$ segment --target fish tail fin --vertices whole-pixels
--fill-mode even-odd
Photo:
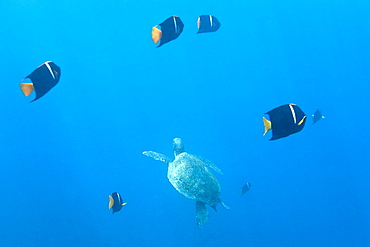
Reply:
[[[152,40],[154,44],[157,44],[162,37],[162,31],[158,28],[156,27],[158,26],[154,26],[153,28],[152,26],[152,31],[151,36],[152,34]]]
[[[20,83],[21,91],[22,89],[23,94],[27,97],[33,92],[34,88],[33,83]]]
[[[112,196],[109,195],[109,200],[108,209],[111,209],[112,208],[114,204],[114,200]]]
[[[262,135],[265,135],[271,128],[271,121],[267,120],[264,116],[263,118],[264,130],[264,134]]]

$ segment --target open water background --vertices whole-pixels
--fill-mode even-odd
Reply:
[[[369,81],[370,3],[364,0],[260,1],[201,1],[189,0],[165,1],[132,0],[90,1],[2,0],[0,4],[0,80],[1,86],[0,129],[0,246],[225,246],[268,247],[272,246],[335,247],[370,245],[369,153]],[[217,175],[222,187],[221,198],[231,209],[227,210],[218,205],[218,213],[210,209],[211,216],[203,229],[195,223],[195,203],[176,192],[166,178],[166,165],[143,156],[141,151],[152,150],[172,156],[172,140],[175,136],[182,138],[187,152],[211,159],[225,174]],[[296,103],[309,116],[319,107],[327,118],[312,126],[309,120],[301,132],[280,140],[269,142],[270,133],[263,137],[262,115],[281,104]],[[48,59],[53,61],[63,70],[59,84],[40,100],[32,103],[19,90],[19,81]],[[151,41],[150,29],[172,15],[180,15],[185,27],[179,38],[157,49]],[[195,34],[197,16],[211,13],[223,24],[216,33]],[[107,208],[109,194],[117,190],[128,203],[120,212],[113,215]],[[240,196],[240,189],[247,181],[253,185],[247,194]]]

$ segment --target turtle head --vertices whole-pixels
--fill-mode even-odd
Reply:
[[[173,145],[174,153],[175,157],[180,154],[184,152],[184,146],[181,139],[180,138],[177,138],[173,139]]]

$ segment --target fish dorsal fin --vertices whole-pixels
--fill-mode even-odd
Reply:
[[[142,154],[152,158],[156,160],[157,160],[167,163],[167,164],[171,162],[170,158],[162,154],[156,152],[150,151],[144,151]]]
[[[20,83],[21,91],[22,89],[23,94],[27,97],[33,92],[34,88],[33,83]]]
[[[114,204],[114,200],[112,196],[109,195],[109,202],[108,209],[111,209],[112,208]]]
[[[223,175],[223,172],[211,161],[207,159],[200,156],[192,155],[202,161],[206,166],[211,168],[218,173]]]
[[[271,121],[267,120],[264,116],[263,118],[264,130],[264,134],[262,135],[265,135],[271,128]]]

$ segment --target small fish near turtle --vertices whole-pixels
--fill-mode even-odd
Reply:
[[[184,25],[179,16],[171,16],[161,23],[152,27],[152,31],[151,34],[153,43],[156,44],[159,42],[158,48],[165,44],[178,38],[182,32],[184,28]]]
[[[29,78],[33,83],[20,83],[20,87],[23,93],[26,97],[30,96],[33,91],[35,91],[36,97],[30,102],[33,102],[39,99],[49,92],[52,88],[58,84],[61,75],[61,71],[60,67],[55,64],[55,63],[51,61],[47,61],[42,64],[38,67],[29,75],[21,80],[23,81]]]
[[[110,195],[109,196],[109,200],[108,209],[112,209],[112,212],[113,214],[121,210],[123,206],[127,204],[126,202],[123,202],[123,200],[121,196],[118,192],[114,192]]]
[[[251,186],[252,186],[251,183],[248,182],[242,187],[240,193],[241,191],[241,195],[243,195],[250,190]]]
[[[318,122],[320,120],[324,118],[326,118],[322,115],[322,111],[319,109],[317,109],[312,116],[312,124],[314,124]]]
[[[306,119],[306,115],[305,114],[300,107],[294,104],[287,104],[274,108],[265,114],[269,115],[270,121],[263,117],[263,122],[265,130],[263,135],[265,135],[271,128],[272,132],[272,136],[270,141],[280,139],[299,132],[304,128]]]
[[[167,176],[169,181],[178,192],[188,198],[196,201],[196,220],[199,227],[203,227],[209,218],[209,213],[206,207],[206,203],[216,211],[216,206],[219,204],[223,205],[227,210],[229,207],[225,205],[219,197],[221,189],[219,182],[210,170],[210,168],[214,169],[218,173],[222,174],[221,170],[215,166],[212,162],[201,157],[186,153],[181,138],[175,138],[173,141],[173,147],[175,159],[173,161],[168,157],[159,153],[151,151],[145,151],[143,154],[156,160],[159,160],[168,164],[168,169]]]

